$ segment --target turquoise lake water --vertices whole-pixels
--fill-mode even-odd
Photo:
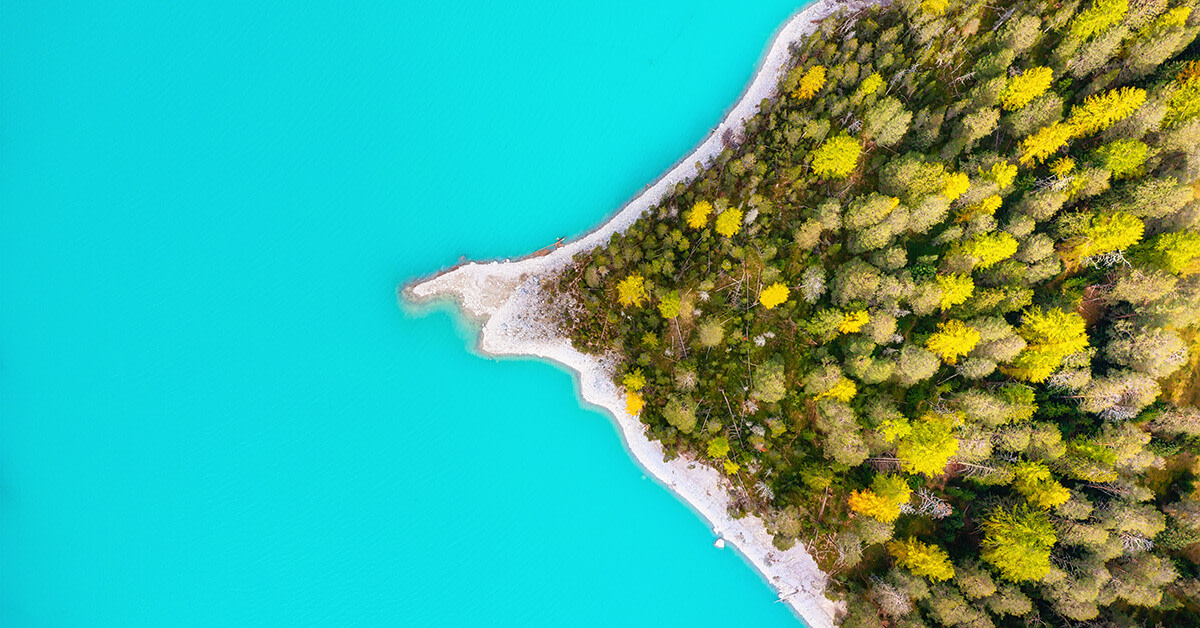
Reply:
[[[594,226],[696,144],[741,92],[772,33],[796,7],[786,2],[539,3],[283,2],[130,3],[5,1],[0,9],[0,626],[794,626],[798,623],[754,572],[732,552],[715,550],[706,524],[634,466],[605,415],[579,407],[569,375],[543,363],[490,360],[469,354],[466,331],[445,311],[412,318],[396,307],[395,284],[468,257],[514,257]]]

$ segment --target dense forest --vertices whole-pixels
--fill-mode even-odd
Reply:
[[[1197,0],[1103,0],[997,3],[949,0],[906,0],[825,19],[815,34],[796,46],[778,97],[767,101],[718,157],[606,246],[582,254],[546,287],[558,294],[573,343],[585,352],[618,356],[628,407],[669,453],[706,460],[731,478],[735,516],[752,513],[765,519],[779,548],[805,543],[848,604],[843,626],[1200,625],[1200,377],[1200,57]]]

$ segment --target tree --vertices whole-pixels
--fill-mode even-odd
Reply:
[[[701,346],[710,348],[718,346],[723,342],[724,336],[724,330],[721,321],[715,318],[707,318],[698,325],[698,335]]]
[[[961,251],[975,259],[977,267],[988,268],[1016,253],[1019,247],[1019,243],[1011,234],[1004,232],[978,234],[960,246]]]
[[[638,416],[644,407],[645,402],[642,396],[636,391],[631,390],[626,392],[626,409],[628,414],[632,416]]]
[[[719,436],[709,441],[707,447],[707,453],[710,458],[725,458],[728,454],[730,450],[730,444],[728,440],[725,436]]]
[[[895,377],[898,383],[903,387],[911,386],[934,375],[937,371],[941,364],[940,359],[933,353],[920,346],[906,343],[901,349],[897,357]]]
[[[981,557],[996,568],[1004,579],[1014,582],[1038,581],[1050,571],[1050,551],[1057,539],[1054,527],[1045,512],[1022,505],[1010,509],[997,508],[982,524],[985,535],[982,543]]]
[[[866,311],[858,310],[860,311],[849,312],[845,313],[842,321],[839,325],[839,332],[848,334],[860,331],[866,324],[870,322],[870,317]]]
[[[762,290],[759,300],[765,309],[771,309],[788,301],[789,294],[789,290],[787,286],[780,282],[776,282]]]
[[[750,395],[757,400],[770,403],[779,401],[785,396],[786,392],[783,361],[777,358],[773,358],[768,360],[754,370],[753,380]]]
[[[938,324],[938,331],[929,337],[925,346],[948,364],[954,365],[958,357],[968,354],[979,343],[980,335],[978,331],[959,320],[954,319]]]
[[[829,389],[817,395],[816,399],[828,398],[835,399],[842,402],[849,402],[857,393],[857,387],[853,380],[843,377]]]
[[[1094,215],[1083,229],[1081,235],[1075,239],[1071,256],[1076,259],[1099,255],[1129,248],[1141,240],[1144,229],[1144,221],[1134,216],[1123,213]]]
[[[1148,146],[1141,141],[1128,139],[1120,139],[1103,146],[1096,151],[1096,156],[1112,174],[1114,178],[1123,178],[1136,173],[1145,161],[1149,150]]]
[[[1021,143],[1021,155],[1019,159],[1021,165],[1037,164],[1058,151],[1073,137],[1074,127],[1066,123],[1056,122],[1048,126],[1043,127],[1036,132],[1024,138]]]
[[[826,140],[823,144],[812,153],[812,160],[814,171],[819,177],[838,179],[846,177],[854,170],[861,152],[861,146],[857,140],[845,133]]]
[[[695,406],[693,401],[689,398],[671,396],[662,414],[669,424],[684,433],[691,433],[696,424]]]
[[[701,229],[706,225],[709,217],[713,211],[713,207],[711,203],[707,201],[698,201],[692,207],[687,214],[687,225],[693,229]]]
[[[715,227],[716,232],[725,237],[729,238],[737,234],[740,230],[744,213],[739,209],[733,208],[729,208],[721,212],[717,217]]]
[[[826,68],[821,65],[815,65],[807,70],[800,78],[797,86],[793,93],[795,97],[801,100],[808,100],[818,93],[824,87],[826,80]]]
[[[958,452],[959,442],[953,435],[956,417],[939,415],[928,411],[918,421],[909,421],[902,417],[898,419],[886,421],[880,426],[879,431],[888,442],[897,444],[897,456],[901,461],[906,472],[915,474],[922,473],[931,476],[942,474],[950,458]]]
[[[864,96],[873,94],[877,92],[879,88],[883,86],[884,82],[881,75],[877,72],[870,75],[861,82],[858,91]]]
[[[863,119],[863,135],[872,138],[878,146],[892,146],[899,142],[907,131],[912,118],[912,113],[904,109],[902,103],[894,97],[885,97],[876,104],[867,110]]]
[[[671,290],[664,294],[659,300],[658,307],[661,315],[666,319],[674,319],[680,314],[681,298],[678,290]]]
[[[623,280],[617,285],[619,303],[623,306],[639,306],[648,299],[648,295],[645,286],[644,278],[639,273],[634,273]]]
[[[1086,321],[1078,314],[1057,309],[1044,310],[1036,307],[1025,311],[1023,321],[1017,332],[1027,343],[1026,347],[1004,371],[1017,378],[1036,383],[1044,382],[1062,363],[1066,356],[1087,349]]]
[[[970,181],[968,176],[964,173],[946,173],[944,181],[943,188],[941,193],[948,201],[953,202],[963,195],[970,188]]]
[[[1187,270],[1192,261],[1200,256],[1200,233],[1185,231],[1177,231],[1158,235],[1149,242],[1144,253],[1148,260],[1170,273],[1178,275]]]
[[[1088,39],[1097,35],[1120,22],[1128,9],[1128,0],[1096,0],[1092,6],[1076,15],[1070,25],[1070,31],[1072,35],[1081,39]]]
[[[1200,116],[1200,62],[1192,61],[1185,65],[1183,69],[1177,75],[1173,91],[1167,105],[1167,111],[1163,119],[1163,125],[1167,127],[1176,127]]]
[[[910,499],[911,489],[901,476],[880,474],[873,478],[871,488],[860,491],[852,491],[848,501],[850,508],[854,511],[874,518],[880,521],[890,523],[897,519],[901,511],[900,507]]]
[[[912,537],[902,540],[896,540],[888,543],[887,548],[889,552],[900,566],[907,568],[915,574],[936,581],[943,581],[954,577],[955,571],[945,551],[936,545],[926,544]]]
[[[1147,95],[1145,90],[1132,87],[1123,87],[1101,94],[1096,94],[1088,97],[1079,105],[1073,107],[1066,123],[1071,129],[1072,136],[1081,137],[1104,130],[1130,115],[1145,103]]]
[[[1053,508],[1069,500],[1071,495],[1070,491],[1056,480],[1047,466],[1038,462],[1025,462],[1014,466],[1013,470],[1015,479],[1012,486],[1026,498],[1029,503],[1044,509]]]
[[[1001,97],[1001,101],[1005,110],[1010,111],[1020,109],[1024,107],[1035,98],[1041,95],[1051,86],[1053,79],[1053,69],[1046,67],[1034,67],[1017,76],[1009,79],[1006,87]]]

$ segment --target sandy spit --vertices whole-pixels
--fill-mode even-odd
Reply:
[[[841,9],[854,10],[871,4],[867,1],[819,0],[791,17],[777,32],[750,85],[718,126],[695,149],[598,229],[545,255],[504,262],[468,262],[402,288],[401,298],[413,304],[446,299],[454,301],[466,316],[481,324],[478,348],[486,354],[501,356],[531,356],[554,361],[576,372],[582,400],[606,410],[613,418],[630,453],[646,472],[672,491],[711,524],[714,534],[741,553],[803,621],[813,628],[832,628],[840,606],[823,596],[827,578],[800,543],[785,552],[776,549],[762,521],[753,515],[734,520],[728,513],[729,481],[714,468],[682,456],[667,462],[659,444],[646,438],[643,424],[625,411],[624,394],[613,382],[614,360],[579,353],[552,323],[553,304],[545,301],[539,287],[543,279],[560,271],[576,254],[605,244],[613,233],[624,231],[675,187],[697,175],[697,165],[716,157],[725,148],[722,138],[728,131],[739,137],[745,119],[754,115],[763,99],[774,97],[789,57],[789,45],[816,31],[817,22]]]

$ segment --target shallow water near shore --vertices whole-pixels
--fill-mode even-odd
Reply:
[[[471,3],[437,7],[390,3],[212,3],[181,9],[172,4],[10,2],[0,25],[0,626],[635,626],[800,625],[757,575],[730,550],[715,551],[708,526],[633,464],[606,416],[579,406],[570,376],[546,363],[486,359],[469,353],[467,330],[442,307],[417,316],[396,307],[395,284],[469,258],[513,258],[594,227],[700,141],[738,97],[775,29],[799,6],[782,2],[671,2],[655,4]]]

